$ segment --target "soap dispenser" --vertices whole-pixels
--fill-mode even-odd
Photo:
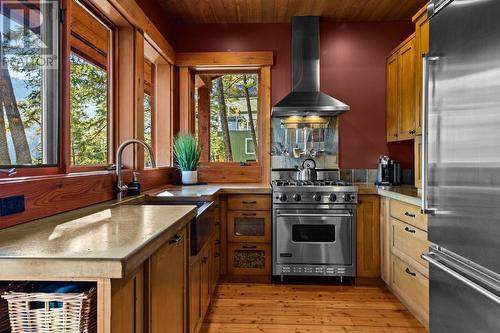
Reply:
[[[131,196],[139,195],[141,191],[141,186],[137,178],[138,173],[137,172],[133,172],[133,176],[132,183],[131,181],[128,185],[128,195]]]

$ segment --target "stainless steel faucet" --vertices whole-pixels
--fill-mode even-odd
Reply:
[[[139,144],[143,146],[148,152],[152,167],[154,168],[156,167],[156,163],[153,152],[151,146],[144,142],[140,140],[136,139],[130,139],[121,143],[117,150],[116,155],[116,164],[117,186],[117,191],[118,189],[117,198],[119,200],[121,200],[123,196],[123,192],[128,190],[128,186],[123,184],[122,175],[122,155],[123,151],[128,145],[133,144]]]
[[[0,173],[5,174],[7,174],[9,176],[16,174],[17,172],[16,168],[12,168],[10,169],[0,169]]]

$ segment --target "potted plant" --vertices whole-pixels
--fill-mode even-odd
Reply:
[[[197,140],[193,135],[187,134],[182,134],[175,137],[173,143],[173,153],[177,166],[181,171],[183,184],[196,184],[198,180],[197,170],[201,154],[201,148]]]

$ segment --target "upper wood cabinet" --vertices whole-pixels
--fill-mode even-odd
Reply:
[[[415,121],[415,104],[414,87],[415,81],[414,77],[415,73],[415,39],[411,38],[398,51],[399,78],[400,90],[399,121],[398,139],[401,140],[411,139],[416,134]]]
[[[429,24],[427,14],[427,6],[425,6],[413,17],[413,21],[415,24],[415,99],[415,110],[416,130],[416,134],[419,135],[422,133],[422,55],[428,53],[429,49]]]
[[[392,141],[405,140],[413,138],[416,132],[415,115],[415,54],[415,33],[396,48],[387,59],[387,140]]]
[[[399,69],[398,60],[398,54],[394,52],[387,60],[387,128],[387,141],[398,141],[398,127],[399,93],[398,73]]]

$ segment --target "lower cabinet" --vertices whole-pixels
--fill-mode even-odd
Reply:
[[[428,326],[429,314],[429,295],[428,266],[419,256],[427,250],[430,244],[427,239],[427,218],[420,213],[419,207],[393,199],[382,198],[380,222],[381,234],[381,275],[388,287],[403,304],[407,307],[410,312],[426,326]]]
[[[228,273],[231,275],[260,275],[262,276],[271,274],[271,244],[255,243],[228,243]]]
[[[203,322],[204,317],[209,307],[212,296],[215,291],[219,279],[220,271],[220,242],[219,235],[214,232],[208,241],[199,253],[195,256],[191,256],[189,271],[189,333],[195,333],[199,331]]]
[[[356,280],[358,284],[381,284],[380,277],[380,203],[380,199],[378,195],[359,195],[359,201],[356,214],[356,252],[357,258],[356,262],[357,278]]]
[[[425,324],[428,325],[429,311],[429,283],[428,278],[419,272],[419,271],[396,256],[392,254],[392,278],[391,289],[396,295],[408,308],[415,316]]]
[[[184,333],[187,327],[187,299],[186,290],[187,268],[189,251],[188,244],[188,229],[183,228],[163,245],[149,258],[128,278],[111,280],[111,333],[137,333],[146,332],[157,333],[161,332],[178,333]]]
[[[187,274],[187,257],[188,251],[186,230],[184,230],[175,236],[152,256],[149,261],[149,287],[150,307],[149,320],[151,333],[159,333],[164,332],[168,325],[168,332],[175,333],[183,333],[185,328],[185,322],[186,294],[185,289]]]
[[[139,269],[130,277],[125,279],[119,279],[112,280],[111,287],[111,333],[138,333],[145,332],[144,314],[147,307],[145,303],[144,286],[144,270],[142,264]]]

